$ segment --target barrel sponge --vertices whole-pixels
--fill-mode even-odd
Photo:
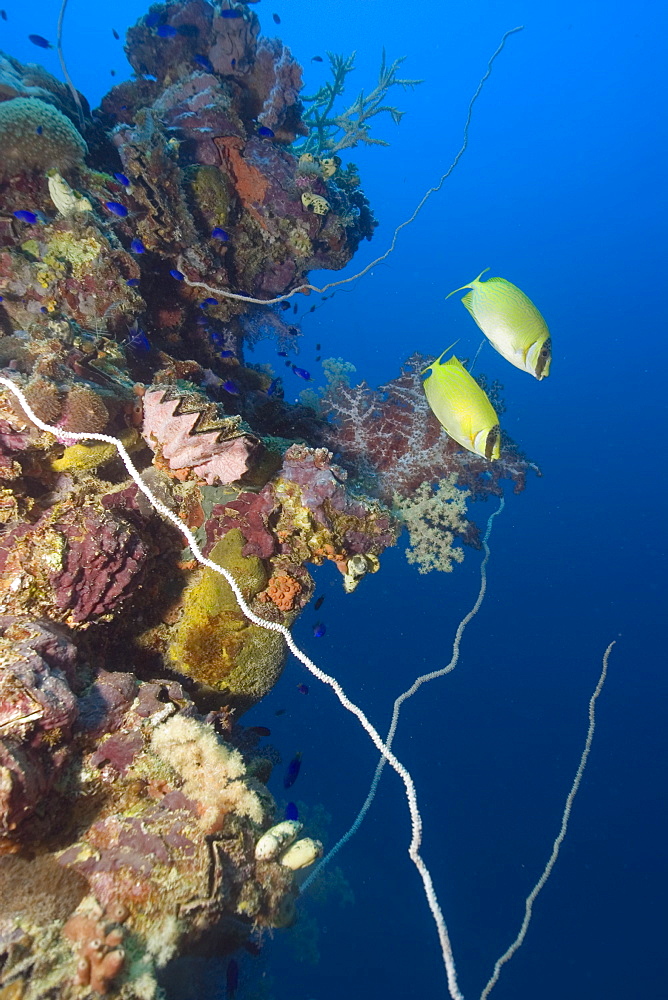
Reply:
[[[240,609],[231,588],[224,577],[209,568],[203,568],[187,588],[184,595],[184,612],[169,647],[170,658],[178,670],[192,677],[201,684],[218,692],[225,703],[235,710],[237,718],[266,694],[279,679],[286,659],[285,644],[281,634],[251,623]],[[229,531],[217,541],[209,556],[211,561],[226,568],[236,580],[246,600],[250,601],[267,586],[267,573],[261,560],[256,556],[244,556],[245,539],[238,528]]]
[[[53,106],[35,98],[19,98],[0,102],[0,178],[5,179],[28,170],[40,170],[57,169],[60,173],[81,162],[88,151],[86,143],[69,119]]]

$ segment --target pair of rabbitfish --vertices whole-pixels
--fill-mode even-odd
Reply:
[[[484,271],[474,280],[450,293],[447,297],[465,289],[472,290],[461,300],[479,327],[496,350],[515,367],[530,373],[539,380],[549,376],[551,360],[551,338],[545,320],[530,299],[512,283],[500,277],[493,277],[484,282],[480,280]],[[423,386],[430,407],[450,437],[464,448],[489,460],[499,459],[500,454],[500,427],[496,412],[485,392],[454,355],[445,362],[441,360],[451,347],[423,371],[431,371]]]

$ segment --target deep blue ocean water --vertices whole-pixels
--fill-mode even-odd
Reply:
[[[476,367],[505,384],[505,427],[543,471],[519,497],[511,494],[492,532],[488,595],[465,635],[457,672],[421,691],[404,708],[394,751],[415,776],[424,823],[424,852],[450,930],[462,992],[474,999],[520,925],[524,900],[548,857],[585,738],[588,703],[607,643],[616,640],[598,712],[594,745],[558,864],[540,898],[524,946],[502,974],[493,996],[501,1000],[664,1000],[668,995],[667,909],[665,565],[666,473],[666,218],[665,9],[648,0],[633,4],[512,0],[469,3],[296,0],[264,0],[255,6],[267,35],[279,34],[305,66],[306,93],[317,89],[327,73],[311,56],[358,51],[349,97],[374,86],[383,45],[390,58],[405,54],[405,76],[425,79],[417,89],[390,95],[406,114],[400,126],[380,120],[376,134],[392,143],[351,152],[380,225],[345,274],[353,274],[387,248],[393,231],[447,168],[460,144],[468,103],[504,31],[523,23],[525,30],[510,37],[474,110],[469,147],[454,173],[402,235],[393,256],[306,318],[300,364],[314,371],[315,344],[356,364],[358,376],[376,385],[397,375],[402,361],[415,350],[436,355],[458,337],[471,355],[479,344],[478,331],[451,291],[487,267],[519,285],[543,311],[554,337],[552,375],[540,384],[484,347]],[[274,1000],[447,996],[436,932],[407,850],[411,830],[399,778],[387,768],[375,805],[359,833],[337,858],[355,902],[308,900],[302,924],[266,940],[261,959],[242,958],[239,998],[257,996],[258,982]],[[393,699],[415,676],[448,662],[454,630],[477,594],[480,554],[471,549],[454,573],[419,576],[398,547],[382,557],[382,570],[346,597],[331,566],[317,573],[325,604],[317,615],[308,611],[294,629],[298,642],[338,679],[381,731],[387,728]],[[347,828],[365,797],[377,756],[368,739],[333,697],[292,660],[276,690],[246,720],[268,726],[285,759],[301,749],[304,767],[293,792],[306,814],[320,803],[331,817],[326,832],[328,847]],[[137,0],[108,4],[68,0],[64,49],[75,85],[95,104],[110,86],[131,74],[112,28],[121,33],[147,9]],[[6,1],[7,22],[0,22],[0,48],[59,74],[56,52],[38,50],[26,40],[31,31],[55,39],[57,0]],[[224,997],[220,967],[208,966],[199,996]],[[270,360],[275,349],[260,345],[251,360]],[[328,625],[325,637],[312,638],[316,617]],[[471,512],[483,525],[494,501]],[[284,799],[279,768],[271,784],[279,801]]]

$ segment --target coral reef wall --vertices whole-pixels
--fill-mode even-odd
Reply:
[[[357,179],[342,171],[313,169],[290,148],[309,131],[301,122],[301,68],[280,40],[263,38],[255,11],[192,1],[155,5],[127,34],[126,51],[136,77],[113,88],[92,114],[81,94],[82,121],[71,92],[42,69],[0,54],[0,366],[57,435],[39,432],[7,391],[0,396],[0,994],[25,999],[103,994],[128,998],[164,996],[159,970],[205,942],[219,953],[258,952],[261,928],[289,926],[295,918],[296,869],[315,860],[323,846],[309,837],[266,854],[255,847],[277,817],[266,783],[279,754],[239,720],[279,679],[286,657],[283,638],[246,621],[224,579],[197,567],[178,532],[159,518],[127,475],[111,444],[68,442],[66,432],[103,432],[121,439],[153,492],[193,530],[207,554],[232,572],[257,615],[290,625],[315,590],[308,565],[332,561],[351,590],[396,539],[395,523],[380,502],[350,495],[345,474],[322,444],[327,420],[310,408],[286,404],[270,372],[246,362],[245,349],[265,335],[293,351],[297,333],[276,310],[248,301],[290,293],[314,269],[344,267],[375,224]],[[196,281],[223,291],[208,295]]]
[[[175,527],[160,519],[107,442],[72,442],[67,432],[103,433],[121,440],[150,490],[192,531],[207,557],[233,574],[256,616],[290,626],[314,595],[311,567],[331,562],[347,594],[381,567],[382,555],[411,515],[416,557],[430,544],[418,519],[430,511],[432,530],[445,526],[442,563],[461,560],[452,540],[477,541],[460,498],[437,512],[420,484],[443,478],[479,497],[497,491],[500,474],[521,482],[527,464],[509,448],[490,478],[482,460],[464,454],[433,424],[414,368],[380,391],[339,382],[302,404],[288,404],[275,373],[245,357],[258,339],[273,337],[282,356],[295,352],[299,329],[285,320],[292,303],[262,304],[295,292],[314,268],[341,269],[376,226],[356,173],[335,158],[295,152],[310,139],[300,100],[302,69],[279,39],[261,37],[258,15],[246,5],[188,1],[154,5],[127,34],[126,50],[135,78],[115,86],[93,112],[43,69],[0,53],[0,367],[54,434],[37,429],[8,390],[0,392],[0,932],[0,996],[24,1000],[104,994],[128,999],[161,997],[169,960],[206,945],[220,953],[257,952],[262,929],[289,926],[295,918],[296,870],[316,859],[323,847],[313,837],[287,838],[266,785],[278,752],[260,743],[268,731],[239,721],[277,683],[287,659],[282,636],[246,621],[226,581],[198,564]]]

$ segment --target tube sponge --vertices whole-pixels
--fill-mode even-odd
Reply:
[[[88,151],[86,143],[69,119],[53,106],[35,98],[16,98],[0,103],[0,147],[2,154],[0,165],[0,179],[5,179],[28,170],[43,170],[54,169],[62,172],[81,162]]]

